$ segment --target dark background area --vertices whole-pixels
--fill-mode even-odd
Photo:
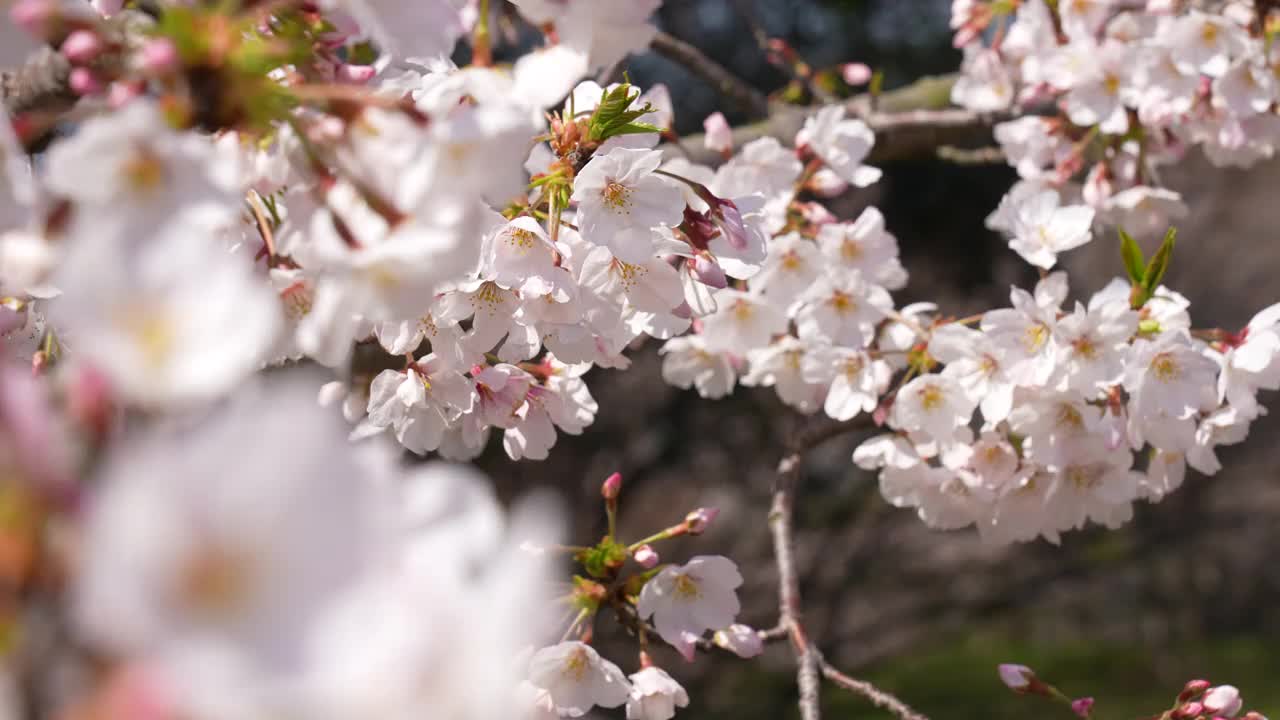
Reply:
[[[849,462],[859,435],[834,439],[809,456],[798,499],[796,526],[808,626],[823,652],[845,670],[878,682],[932,718],[1070,717],[1066,710],[1010,694],[998,681],[995,666],[1002,661],[1029,664],[1069,694],[1097,696],[1096,717],[1106,720],[1160,714],[1192,676],[1238,685],[1251,709],[1280,713],[1280,656],[1274,648],[1279,625],[1280,569],[1273,557],[1280,544],[1277,423],[1265,418],[1255,423],[1248,443],[1221,450],[1225,471],[1210,479],[1189,471],[1185,487],[1158,505],[1139,504],[1134,522],[1121,531],[1090,530],[1065,535],[1060,548],[1043,542],[1006,548],[984,547],[973,531],[931,532],[908,511],[892,509],[880,498],[874,478]],[[625,476],[621,536],[635,540],[705,504],[723,511],[708,535],[659,547],[670,562],[707,552],[725,553],[744,569],[742,622],[769,628],[777,621],[776,579],[766,524],[769,490],[786,435],[798,420],[768,389],[741,388],[727,400],[707,401],[663,384],[655,341],[636,348],[630,371],[595,370],[587,380],[602,410],[581,437],[562,436],[547,462],[509,462],[496,442],[481,462],[509,497],[543,486],[557,488],[571,504],[573,542],[590,542],[605,532],[597,486],[615,469]],[[961,166],[926,158],[887,165],[884,181],[833,201],[832,210],[849,219],[868,203],[882,208],[912,280],[897,302],[930,299],[957,316],[1005,304],[1011,282],[1030,287],[1036,275],[982,224],[1016,176],[1005,166]],[[1195,154],[1164,177],[1192,205],[1166,283],[1190,297],[1196,326],[1238,327],[1279,296],[1275,193],[1280,169],[1272,162],[1247,171],[1214,169]],[[754,0],[755,11],[771,36],[786,38],[815,68],[858,60],[884,72],[886,89],[959,67],[960,53],[950,47],[947,0]],[[748,720],[796,717],[794,677],[789,649],[771,646],[763,663],[709,655],[688,666],[672,651],[658,650],[657,661],[688,687],[695,703],[680,717]],[[666,0],[658,18],[663,29],[699,48],[766,92],[777,91],[788,79],[768,63],[730,0]],[[649,54],[631,58],[626,68],[636,84],[667,83],[674,97],[680,133],[699,133],[704,115],[722,109],[735,124],[744,120],[716,92],[668,60]],[[1116,241],[1101,233],[1093,243],[1066,256],[1075,297],[1085,297],[1121,271]],[[861,699],[832,690],[825,702],[830,718],[886,717]],[[628,667],[635,647],[604,617],[596,630],[608,656]]]

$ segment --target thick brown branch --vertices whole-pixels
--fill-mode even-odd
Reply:
[[[992,126],[1013,116],[1012,112],[996,113],[981,113],[950,107],[950,91],[956,75],[921,78],[910,85],[880,95],[874,104],[869,94],[858,95],[843,102],[849,115],[863,119],[876,134],[876,143],[866,161],[872,164],[934,155],[940,146],[963,148],[990,146],[992,142]],[[738,147],[762,137],[773,137],[790,144],[807,119],[824,106],[797,107],[774,104],[768,118],[759,122],[734,128],[734,142]],[[714,166],[724,162],[719,153],[706,149],[701,136],[688,136],[683,143],[693,162]]]
[[[660,55],[679,64],[710,85],[741,109],[755,116],[766,116],[770,110],[767,97],[724,67],[704,54],[700,49],[663,31],[658,31],[651,44],[651,48]]]

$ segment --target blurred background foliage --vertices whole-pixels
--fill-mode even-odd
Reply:
[[[937,533],[880,500],[875,479],[851,465],[849,454],[862,437],[839,437],[810,455],[798,500],[797,529],[807,624],[825,655],[851,674],[874,680],[935,720],[1070,717],[1066,710],[1008,692],[995,676],[998,662],[1027,663],[1069,694],[1097,697],[1095,717],[1106,720],[1155,716],[1167,708],[1185,681],[1196,676],[1239,685],[1250,708],[1280,714],[1280,655],[1274,647],[1279,627],[1280,567],[1273,556],[1280,543],[1277,423],[1271,418],[1255,422],[1249,442],[1221,452],[1226,470],[1210,480],[1189,472],[1186,485],[1160,505],[1139,504],[1134,522],[1119,532],[1092,530],[1065,535],[1061,548],[1043,542],[1006,549],[984,547],[972,531]],[[744,566],[743,621],[767,628],[777,621],[776,580],[766,526],[770,483],[787,434],[800,421],[768,391],[740,388],[732,397],[710,402],[662,383],[656,342],[637,347],[631,371],[594,370],[588,381],[601,407],[596,423],[580,437],[562,436],[548,461],[511,463],[496,442],[481,462],[511,498],[541,486],[556,488],[571,504],[572,542],[592,540],[604,532],[598,484],[613,469],[624,473],[622,537],[638,538],[704,504],[724,511],[710,534],[658,549],[672,562],[705,552],[723,552]],[[865,205],[878,205],[898,239],[912,281],[897,301],[934,300],[955,316],[1007,304],[1009,284],[1031,285],[1036,275],[982,224],[1016,176],[1004,165],[957,166],[927,157],[891,164],[880,184],[830,202],[837,215],[852,219]],[[1194,156],[1164,179],[1187,196],[1194,215],[1184,226],[1166,283],[1191,297],[1197,326],[1239,327],[1257,310],[1280,298],[1280,247],[1275,244],[1274,192],[1280,172],[1273,162],[1248,171],[1216,169]],[[884,73],[886,89],[959,68],[960,54],[949,44],[949,0],[753,0],[747,3],[771,36],[784,38],[817,68],[859,60]],[[749,720],[796,717],[794,675],[788,648],[777,644],[760,663],[713,655],[690,665],[662,650],[657,660],[690,688],[694,703],[681,718]],[[658,18],[662,29],[697,46],[763,91],[775,92],[788,81],[755,44],[734,0],[666,0]],[[638,85],[667,84],[675,101],[679,133],[698,133],[704,116],[721,109],[735,125],[746,120],[714,90],[664,58],[648,54],[630,59],[625,68]],[[1115,238],[1103,235],[1067,257],[1075,297],[1085,297],[1121,271]],[[886,717],[859,698],[828,688],[828,718]],[[603,618],[597,636],[617,639],[605,652],[625,665],[635,648]]]

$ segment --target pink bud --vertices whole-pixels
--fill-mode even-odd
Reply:
[[[873,74],[869,66],[863,63],[847,63],[841,67],[842,76],[846,84],[853,86],[858,86],[869,82]]]
[[[67,36],[60,48],[62,54],[74,64],[84,65],[91,62],[102,53],[106,45],[98,34],[90,30],[74,30]]]
[[[335,73],[338,82],[350,84],[364,84],[371,80],[376,74],[377,70],[374,66],[367,65],[342,64],[337,67]]]
[[[750,243],[750,236],[737,206],[731,200],[716,198],[712,208],[712,219],[715,225],[721,232],[730,246],[739,250],[747,248]]]
[[[639,564],[646,569],[650,569],[656,566],[660,560],[658,553],[649,545],[645,544],[636,549],[633,553],[633,559]]]
[[[1090,697],[1077,698],[1071,702],[1071,707],[1074,713],[1082,718],[1088,718],[1094,703],[1094,698]]]
[[[622,481],[621,473],[615,472],[606,478],[602,485],[601,492],[604,498],[608,500],[613,500],[617,498],[620,492]]]
[[[35,37],[43,39],[53,21],[57,16],[57,8],[53,0],[19,0],[10,7],[9,17],[13,23]]]
[[[84,67],[76,67],[71,70],[68,84],[72,91],[81,96],[95,95],[101,93],[105,90],[105,86],[94,72]]]
[[[1026,691],[1030,686],[1032,681],[1035,677],[1034,672],[1027,666],[1015,664],[1001,664],[998,668],[998,672],[1001,680],[1006,686],[1015,691]]]
[[[699,535],[706,531],[709,526],[719,514],[718,508],[698,508],[687,515],[685,521],[688,527],[687,534],[694,535]]]
[[[1242,715],[1242,720],[1267,720],[1267,718],[1260,713],[1256,711],[1249,711],[1243,717]]]
[[[1202,701],[1206,712],[1226,717],[1234,717],[1240,710],[1242,706],[1242,700],[1236,687],[1228,685],[1223,685],[1209,689],[1205,694]]]
[[[1178,697],[1178,702],[1184,702],[1200,696],[1212,686],[1208,680],[1200,679],[1195,679],[1187,682],[1182,691]]]
[[[179,63],[179,57],[177,49],[173,42],[166,38],[156,38],[147,42],[141,49],[139,60],[142,70],[147,73],[157,75],[166,74],[177,68]]]
[[[131,82],[118,81],[111,84],[108,90],[107,98],[109,106],[114,109],[121,108],[130,101],[141,95],[144,89],[142,85]]]
[[[693,260],[693,275],[702,283],[713,288],[722,289],[727,287],[727,278],[723,270],[716,260],[700,252]]]
[[[730,651],[744,659],[755,657],[763,653],[763,641],[757,631],[747,625],[735,624],[728,628],[715,632],[712,639],[714,644]]]
[[[708,149],[721,153],[727,154],[731,152],[733,147],[732,131],[724,115],[718,111],[705,118],[703,123],[705,132],[704,143]]]
[[[1185,720],[1197,717],[1203,713],[1205,709],[1202,703],[1197,701],[1184,704],[1175,709],[1173,713],[1173,717]]]

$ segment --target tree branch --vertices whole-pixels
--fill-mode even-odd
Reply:
[[[902,720],[929,720],[924,716],[916,711],[895,696],[880,689],[869,682],[854,678],[843,673],[830,664],[824,659],[820,659],[820,664],[822,675],[836,686],[865,698],[878,707],[886,710]]]
[[[684,67],[693,74],[706,82],[743,110],[755,116],[764,116],[769,114],[769,99],[762,93],[718,63],[707,56],[698,48],[663,31],[658,31],[651,44],[652,51]]]
[[[44,46],[32,53],[21,67],[8,71],[0,71],[0,100],[11,116],[30,112],[61,113],[71,108],[78,98],[69,88],[69,77],[72,69],[69,61],[54,49]]]
[[[797,71],[796,67],[785,61],[778,62],[773,56],[773,50],[770,46],[770,39],[767,32],[756,11],[754,0],[732,0],[733,5],[739,17],[743,20],[756,43],[771,63],[788,74],[792,80],[803,85],[810,94],[820,102],[825,104],[835,101],[834,97],[814,82],[811,74],[806,76]]]
[[[863,120],[876,134],[876,143],[867,159],[871,164],[934,155],[939,146],[963,148],[990,146],[993,141],[991,129],[994,124],[1012,118],[1016,112],[982,113],[950,107],[950,90],[958,76],[927,76],[899,89],[880,94],[874,108],[870,94],[862,94],[844,101],[847,113]],[[734,141],[739,147],[756,139],[770,136],[789,144],[807,119],[825,106],[798,107],[775,104],[766,120],[734,128]],[[701,134],[684,138],[683,145],[692,162],[713,166],[721,164],[723,160],[719,153],[705,148]]]
[[[779,628],[762,633],[762,637],[784,629],[790,637],[796,659],[801,720],[821,720],[819,676],[826,677],[839,687],[860,695],[904,720],[928,720],[899,699],[867,682],[845,675],[826,662],[805,632],[802,620],[802,603],[795,557],[793,526],[794,495],[799,482],[804,453],[830,439],[845,433],[873,427],[871,418],[864,415],[849,421],[812,426],[796,433],[788,444],[789,450],[779,463],[774,488],[769,520],[778,572],[779,604]]]

